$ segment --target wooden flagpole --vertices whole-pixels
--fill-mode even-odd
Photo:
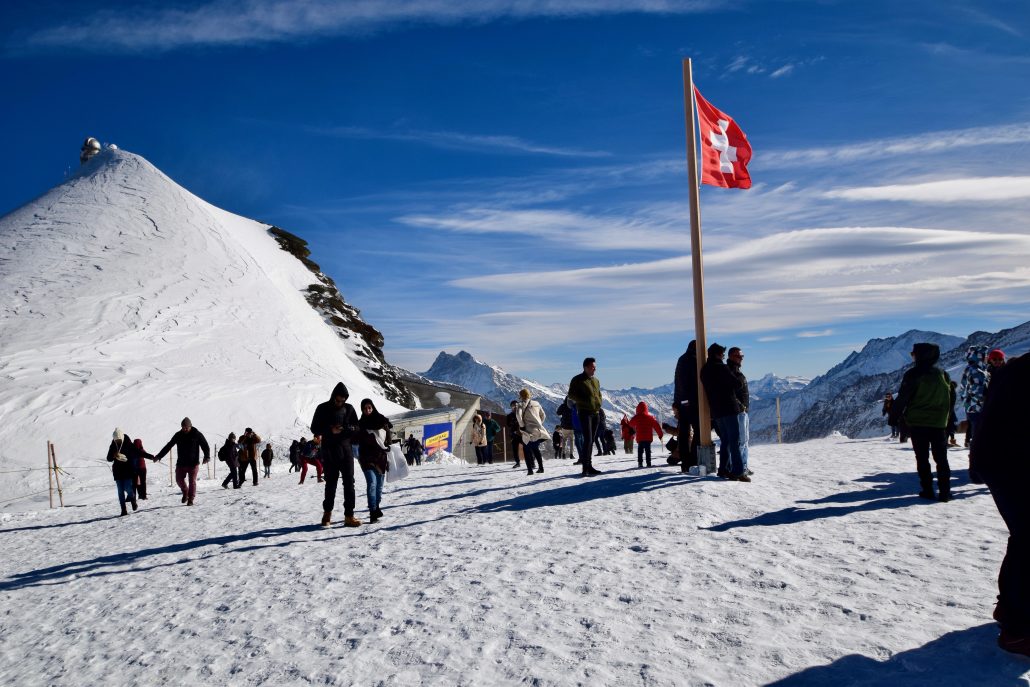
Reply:
[[[47,444],[47,459],[48,465],[47,469],[48,473],[49,491],[49,507],[53,509],[53,474],[51,468],[52,464],[51,457],[51,443],[48,439]]]
[[[700,380],[700,371],[707,358],[707,348],[705,326],[701,226],[696,142],[697,134],[693,88],[691,58],[683,58],[684,97],[686,116],[687,146],[691,233],[691,246],[697,371],[699,423],[698,463],[705,466],[707,473],[716,472],[715,451],[711,436],[711,422],[709,405]]]

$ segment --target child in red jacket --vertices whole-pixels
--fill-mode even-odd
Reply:
[[[651,449],[654,433],[658,435],[659,439],[663,438],[663,432],[655,417],[649,413],[647,404],[642,401],[637,405],[636,414],[628,421],[634,432],[634,437],[637,442],[638,467],[643,467],[646,458],[646,466],[651,466]]]

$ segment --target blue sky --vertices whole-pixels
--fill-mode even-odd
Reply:
[[[123,3],[8,0],[0,11],[0,88],[11,173],[0,187],[0,213],[6,213],[62,181],[87,134],[142,155],[191,191],[226,210],[278,225],[307,239],[317,260],[366,319],[384,332],[391,362],[424,371],[439,351],[467,350],[478,358],[545,383],[568,380],[585,355],[595,355],[605,387],[654,386],[670,381],[676,358],[693,335],[681,58],[693,57],[695,81],[706,98],[736,119],[753,144],[751,191],[701,188],[708,339],[745,348],[748,374],[818,375],[865,341],[919,328],[960,335],[1012,326],[1030,319],[1030,13],[1026,0],[993,2],[680,1],[288,1]]]

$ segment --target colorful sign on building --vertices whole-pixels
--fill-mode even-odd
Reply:
[[[452,444],[453,424],[447,423],[428,424],[423,427],[423,444],[428,454],[431,456],[437,451],[442,449],[448,452],[452,452]]]

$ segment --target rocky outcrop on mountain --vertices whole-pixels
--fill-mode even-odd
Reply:
[[[397,369],[387,363],[383,351],[384,337],[376,328],[361,319],[359,310],[345,301],[333,280],[322,272],[320,266],[310,259],[310,251],[305,240],[278,227],[272,226],[268,231],[276,240],[282,249],[297,257],[319,282],[308,285],[305,296],[307,302],[319,313],[338,336],[346,342],[355,360],[364,374],[382,387],[386,397],[399,404],[409,408],[415,407],[414,395],[405,387]]]

